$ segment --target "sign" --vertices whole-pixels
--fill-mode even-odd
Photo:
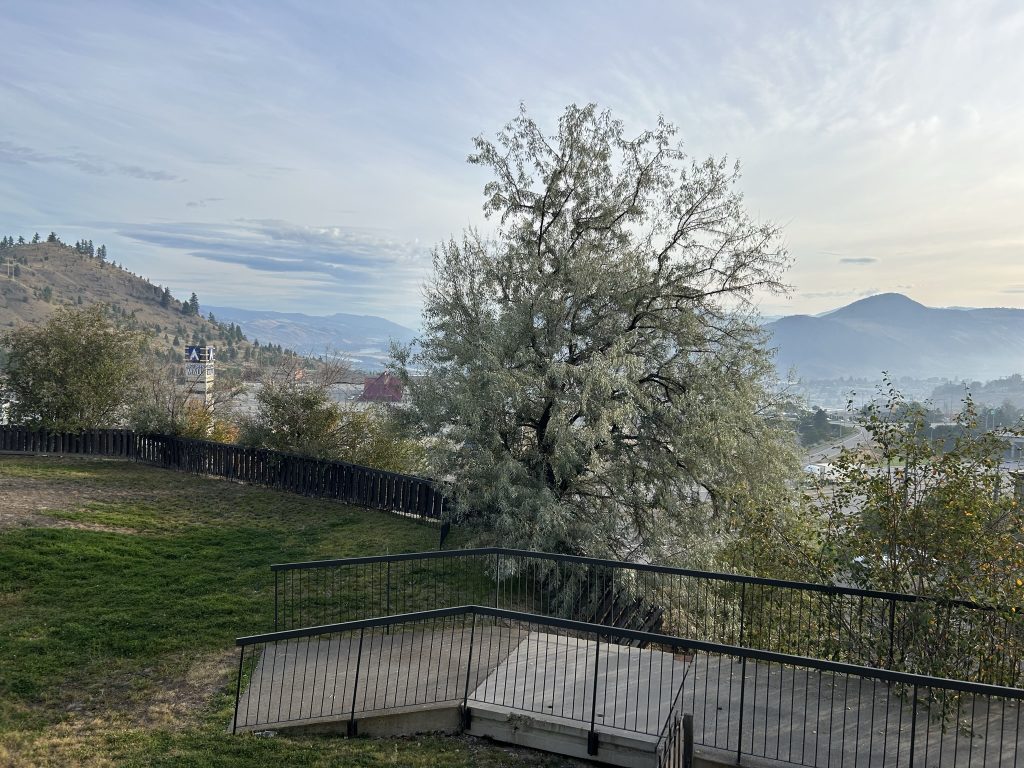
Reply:
[[[186,346],[185,351],[186,361],[190,363],[207,362],[215,362],[215,347],[209,346]]]
[[[212,396],[215,372],[215,348],[211,346],[186,346],[185,351],[186,362],[185,369],[185,375],[190,387],[189,398],[203,402],[209,405],[212,401]]]

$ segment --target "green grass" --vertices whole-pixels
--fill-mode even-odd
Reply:
[[[436,737],[384,740],[301,737],[230,736],[225,732],[233,706],[234,638],[273,628],[273,562],[425,550],[437,546],[437,527],[383,513],[115,461],[0,456],[0,490],[7,519],[29,516],[25,525],[0,527],[0,764],[27,765],[379,765],[534,765],[544,758],[481,745],[471,740]]]

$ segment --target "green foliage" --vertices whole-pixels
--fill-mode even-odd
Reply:
[[[485,186],[485,212],[496,220],[496,235],[489,241],[473,230],[436,248],[418,347],[395,350],[397,367],[412,395],[412,419],[423,436],[435,439],[436,474],[453,479],[461,515],[478,524],[484,538],[516,546],[635,557],[698,560],[707,542],[719,539],[754,506],[771,507],[785,492],[783,482],[794,463],[788,438],[762,418],[772,366],[748,303],[754,291],[778,292],[786,258],[776,226],[751,221],[735,188],[739,172],[722,161],[689,162],[665,121],[634,139],[626,137],[621,123],[592,106],[567,108],[550,138],[524,112],[491,141],[479,137],[469,162],[489,168],[494,178]]]
[[[980,622],[965,625],[953,608],[922,610],[911,620],[928,629],[920,646],[908,638],[898,651],[913,658],[918,671],[960,677],[969,672],[995,680],[1000,656],[1024,649],[993,648],[992,670],[964,670],[987,644],[987,626],[1003,620],[1022,622],[1019,607],[1024,606],[1024,510],[999,471],[1004,441],[992,433],[976,433],[977,411],[969,397],[956,420],[961,429],[950,445],[930,435],[925,408],[908,403],[890,381],[885,381],[885,401],[869,407],[863,425],[874,443],[871,451],[844,451],[833,463],[831,482],[818,489],[816,502],[826,522],[820,536],[823,570],[865,588],[915,593],[945,600],[963,600],[1003,607]]]
[[[331,399],[326,388],[302,386],[299,382],[264,383],[256,396],[257,406],[256,415],[243,423],[238,441],[244,444],[327,459],[337,457],[340,452],[341,442],[339,431],[341,420],[340,410]]]
[[[241,444],[347,462],[407,474],[418,474],[424,467],[424,450],[418,443],[410,439],[392,410],[385,406],[368,404],[364,407],[342,406],[332,400],[329,386],[322,381],[305,381],[290,375],[265,382],[256,396],[257,410],[255,416],[242,422],[238,439]]]
[[[8,333],[2,340],[9,352],[2,397],[9,406],[9,417],[12,423],[68,431],[118,426],[123,423],[136,394],[140,355],[145,339],[140,333],[117,327],[108,319],[106,308],[100,304],[82,309],[59,308],[43,325],[22,327]]]

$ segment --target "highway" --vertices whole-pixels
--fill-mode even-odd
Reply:
[[[866,430],[858,426],[856,432],[839,442],[816,447],[804,456],[804,465],[825,463],[840,453],[843,448],[852,449],[861,444],[868,442],[870,438]]]

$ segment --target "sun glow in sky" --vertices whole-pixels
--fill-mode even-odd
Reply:
[[[0,5],[3,53],[0,57],[0,235],[56,231],[68,243],[83,237],[108,244],[110,258],[186,297],[194,289],[204,303],[324,314],[342,312],[377,314],[415,327],[432,245],[472,224],[488,227],[480,212],[485,171],[465,164],[473,135],[493,135],[523,104],[540,123],[550,125],[568,102],[598,102],[639,133],[664,113],[696,157],[726,155],[741,160],[748,206],[755,215],[782,223],[792,258],[790,297],[764,300],[764,314],[820,312],[875,292],[900,291],[928,305],[1024,306],[1024,5],[1016,0],[955,2],[538,2],[123,2],[33,2]]]

